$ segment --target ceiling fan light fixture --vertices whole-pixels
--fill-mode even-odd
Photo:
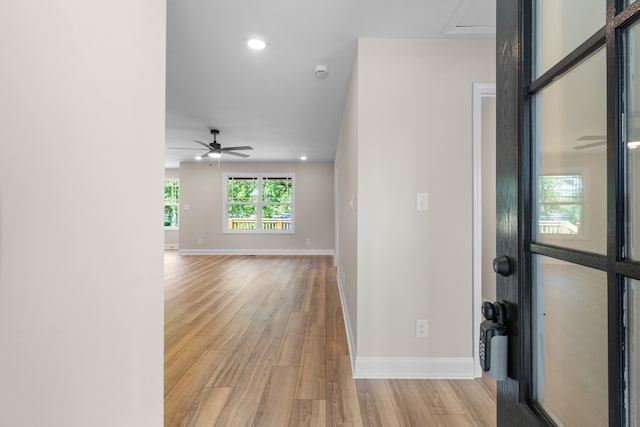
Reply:
[[[314,68],[314,76],[319,79],[322,79],[327,77],[329,73],[329,68],[325,65],[316,65]]]
[[[640,147],[640,141],[631,141],[627,143],[627,147],[630,149],[638,149],[636,148]]]
[[[209,154],[208,152],[208,157],[213,158],[219,158],[221,157],[221,153],[215,152],[210,152]]]
[[[247,46],[252,49],[255,50],[264,50],[266,47],[266,43],[263,39],[255,37],[251,37],[247,42]]]

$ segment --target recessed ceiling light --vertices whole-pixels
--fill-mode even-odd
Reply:
[[[248,40],[247,45],[252,49],[257,50],[261,50],[265,49],[267,43],[263,40],[258,38],[252,38]]]
[[[196,158],[194,159],[198,160],[202,160],[202,156],[198,156],[200,155],[194,157]]]
[[[301,155],[300,160],[304,161],[307,160],[307,156],[302,156]]]

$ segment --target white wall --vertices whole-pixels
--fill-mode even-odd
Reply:
[[[358,184],[357,180],[358,140],[358,57],[356,52],[352,69],[352,77],[346,98],[342,124],[336,153],[335,170],[337,189],[335,196],[337,203],[337,224],[338,230],[337,245],[339,249],[336,262],[341,296],[343,301],[343,311],[345,315],[346,325],[352,359],[355,358],[355,350],[357,346],[357,300],[358,295],[357,284],[357,240]]]
[[[267,163],[223,162],[219,168],[215,165],[211,166],[207,163],[180,163],[180,227],[179,248],[184,253],[199,251],[206,253],[227,252],[267,252],[332,253],[334,245],[333,180],[333,163]],[[295,234],[235,234],[223,233],[223,176],[224,172],[270,173],[295,173]],[[185,204],[190,206],[188,210],[184,209]]]
[[[0,313],[0,425],[66,427],[161,426],[163,421],[163,356],[162,199],[164,123],[165,2],[156,0],[93,2],[70,0],[63,3],[36,0],[27,2],[4,2],[0,16],[0,50],[3,54],[0,75]]]
[[[472,158],[472,83],[493,81],[495,77],[495,44],[493,40],[464,40],[458,39],[404,40],[362,39],[358,43],[358,68],[351,85],[357,85],[357,106],[345,115],[346,126],[357,126],[357,132],[349,141],[357,140],[357,327],[354,332],[357,338],[356,375],[368,376],[383,375],[389,376],[416,375],[473,376],[472,305]],[[429,323],[429,339],[415,339],[415,319],[427,319]],[[416,211],[416,192],[428,192],[430,209],[424,213]],[[411,367],[423,372],[406,372],[408,358],[415,364]],[[342,201],[349,190],[341,185],[339,197]]]

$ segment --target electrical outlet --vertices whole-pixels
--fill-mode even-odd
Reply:
[[[200,245],[204,244],[203,243],[203,238],[198,238],[197,240],[197,244]]]
[[[305,244],[308,245],[310,245],[311,241],[311,240],[310,238],[306,238],[305,240]]]
[[[416,320],[416,324],[415,333],[417,338],[428,338],[428,321],[426,320]]]

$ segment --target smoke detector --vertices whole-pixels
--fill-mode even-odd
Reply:
[[[324,78],[328,76],[329,70],[327,66],[323,65],[316,65],[314,69],[314,76],[317,78]]]

